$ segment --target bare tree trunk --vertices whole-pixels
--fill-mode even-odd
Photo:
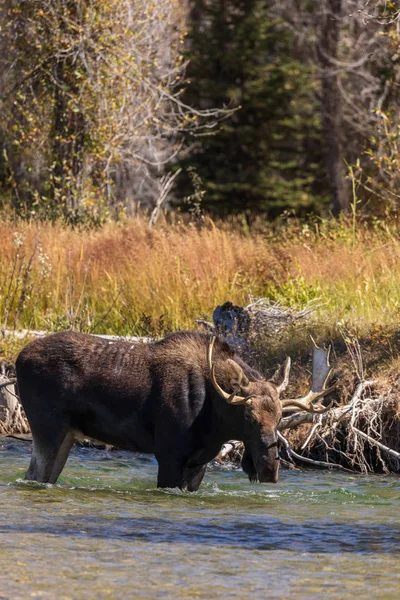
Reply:
[[[27,433],[30,431],[29,426],[21,405],[15,393],[15,385],[12,383],[6,386],[1,385],[8,381],[8,377],[4,375],[0,374],[0,435],[5,435],[13,433]]]
[[[75,70],[77,70],[76,57],[56,57],[52,72],[55,98],[53,129],[53,159],[54,163],[53,180],[53,199],[62,204],[68,209],[74,211],[78,209],[78,192],[83,169],[85,132],[86,127],[84,114],[78,108],[78,103],[73,107],[72,100],[78,97],[79,85]],[[60,14],[60,31],[65,34],[70,33],[69,21],[75,23],[78,19],[78,7],[76,2],[65,2],[65,14]]]
[[[329,183],[333,215],[337,216],[341,212],[349,209],[349,193],[345,180],[345,170],[341,136],[342,124],[342,101],[339,86],[339,70],[337,66],[338,49],[340,40],[340,20],[342,9],[342,0],[324,0],[324,9],[321,18],[321,26],[317,49],[318,57],[321,69],[322,91],[321,101],[323,130],[326,147],[326,166]]]

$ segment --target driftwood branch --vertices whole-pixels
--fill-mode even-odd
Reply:
[[[301,412],[297,412],[287,417],[282,418],[279,425],[279,430],[282,431],[293,428],[305,423],[314,424],[318,422],[323,425],[331,421],[337,421],[342,420],[344,416],[352,410],[352,405],[349,404],[344,406],[333,409],[322,415],[313,414],[302,411]]]
[[[317,430],[318,429],[321,427],[321,423],[319,422],[317,422],[312,428],[306,440],[301,447],[301,450],[303,450],[307,447]]]
[[[43,337],[49,334],[47,331],[31,330],[14,330],[2,328],[0,332],[3,338],[10,336],[20,339],[20,338],[33,337]]]
[[[396,458],[400,460],[400,453],[390,448],[361,431],[357,428],[353,426],[352,429],[356,434],[365,439],[370,443],[377,446],[378,447]]]
[[[309,423],[313,424],[318,423],[322,425],[336,421],[340,422],[350,417],[350,413],[352,412],[355,405],[361,398],[363,392],[366,388],[371,387],[377,382],[374,380],[366,380],[359,383],[351,400],[348,404],[332,409],[328,412],[321,415],[317,415],[304,412],[297,412],[287,417],[282,418],[279,425],[279,430],[283,431],[287,429],[296,427],[301,424],[305,423]]]
[[[215,327],[213,323],[210,322],[203,319],[195,319],[195,323],[196,323],[203,326],[209,331],[214,331]]]
[[[320,461],[305,457],[293,451],[285,437],[278,431],[278,437],[282,442],[289,457],[291,458],[293,457],[300,461],[320,467],[332,469],[332,468],[342,470],[348,472],[354,472],[346,468],[339,464],[333,463],[329,463],[324,461]]]
[[[0,388],[6,387],[12,385],[14,385],[16,382],[16,378],[14,378],[4,381],[0,381]]]

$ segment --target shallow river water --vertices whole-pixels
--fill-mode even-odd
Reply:
[[[400,599],[400,478],[391,476],[354,476],[338,472],[282,470],[278,485],[251,485],[241,471],[216,466],[210,467],[200,490],[193,494],[170,490],[157,490],[155,486],[157,466],[153,456],[79,448],[74,449],[57,485],[45,486],[20,481],[29,462],[30,444],[0,437],[0,600],[33,598],[57,599],[188,598],[230,598],[344,599],[351,598],[396,600]]]

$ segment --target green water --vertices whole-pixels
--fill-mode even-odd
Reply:
[[[57,486],[41,486],[20,481],[29,462],[30,444],[2,438],[0,442],[0,599],[14,600],[32,598],[56,599],[185,598],[235,598],[342,599],[359,597],[363,599],[400,599],[400,478],[387,476],[364,477],[325,471],[282,471],[278,485],[251,485],[241,471],[214,466],[209,469],[199,492],[192,494],[171,490],[157,490],[155,486],[157,466],[152,457],[127,453],[75,448]]]

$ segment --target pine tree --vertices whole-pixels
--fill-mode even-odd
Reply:
[[[309,73],[296,57],[291,33],[280,21],[271,17],[269,1],[251,0],[195,0],[192,4],[190,31],[188,36],[189,84],[185,98],[186,102],[204,108],[223,105],[238,109],[210,135],[197,140],[181,166],[194,168],[203,182],[205,193],[202,206],[219,214],[262,211],[275,215],[285,209],[294,209],[298,212],[305,212],[313,208],[321,199],[318,175],[322,158],[319,143],[320,120],[315,108]],[[183,178],[180,191],[182,195],[190,195],[190,180]]]

